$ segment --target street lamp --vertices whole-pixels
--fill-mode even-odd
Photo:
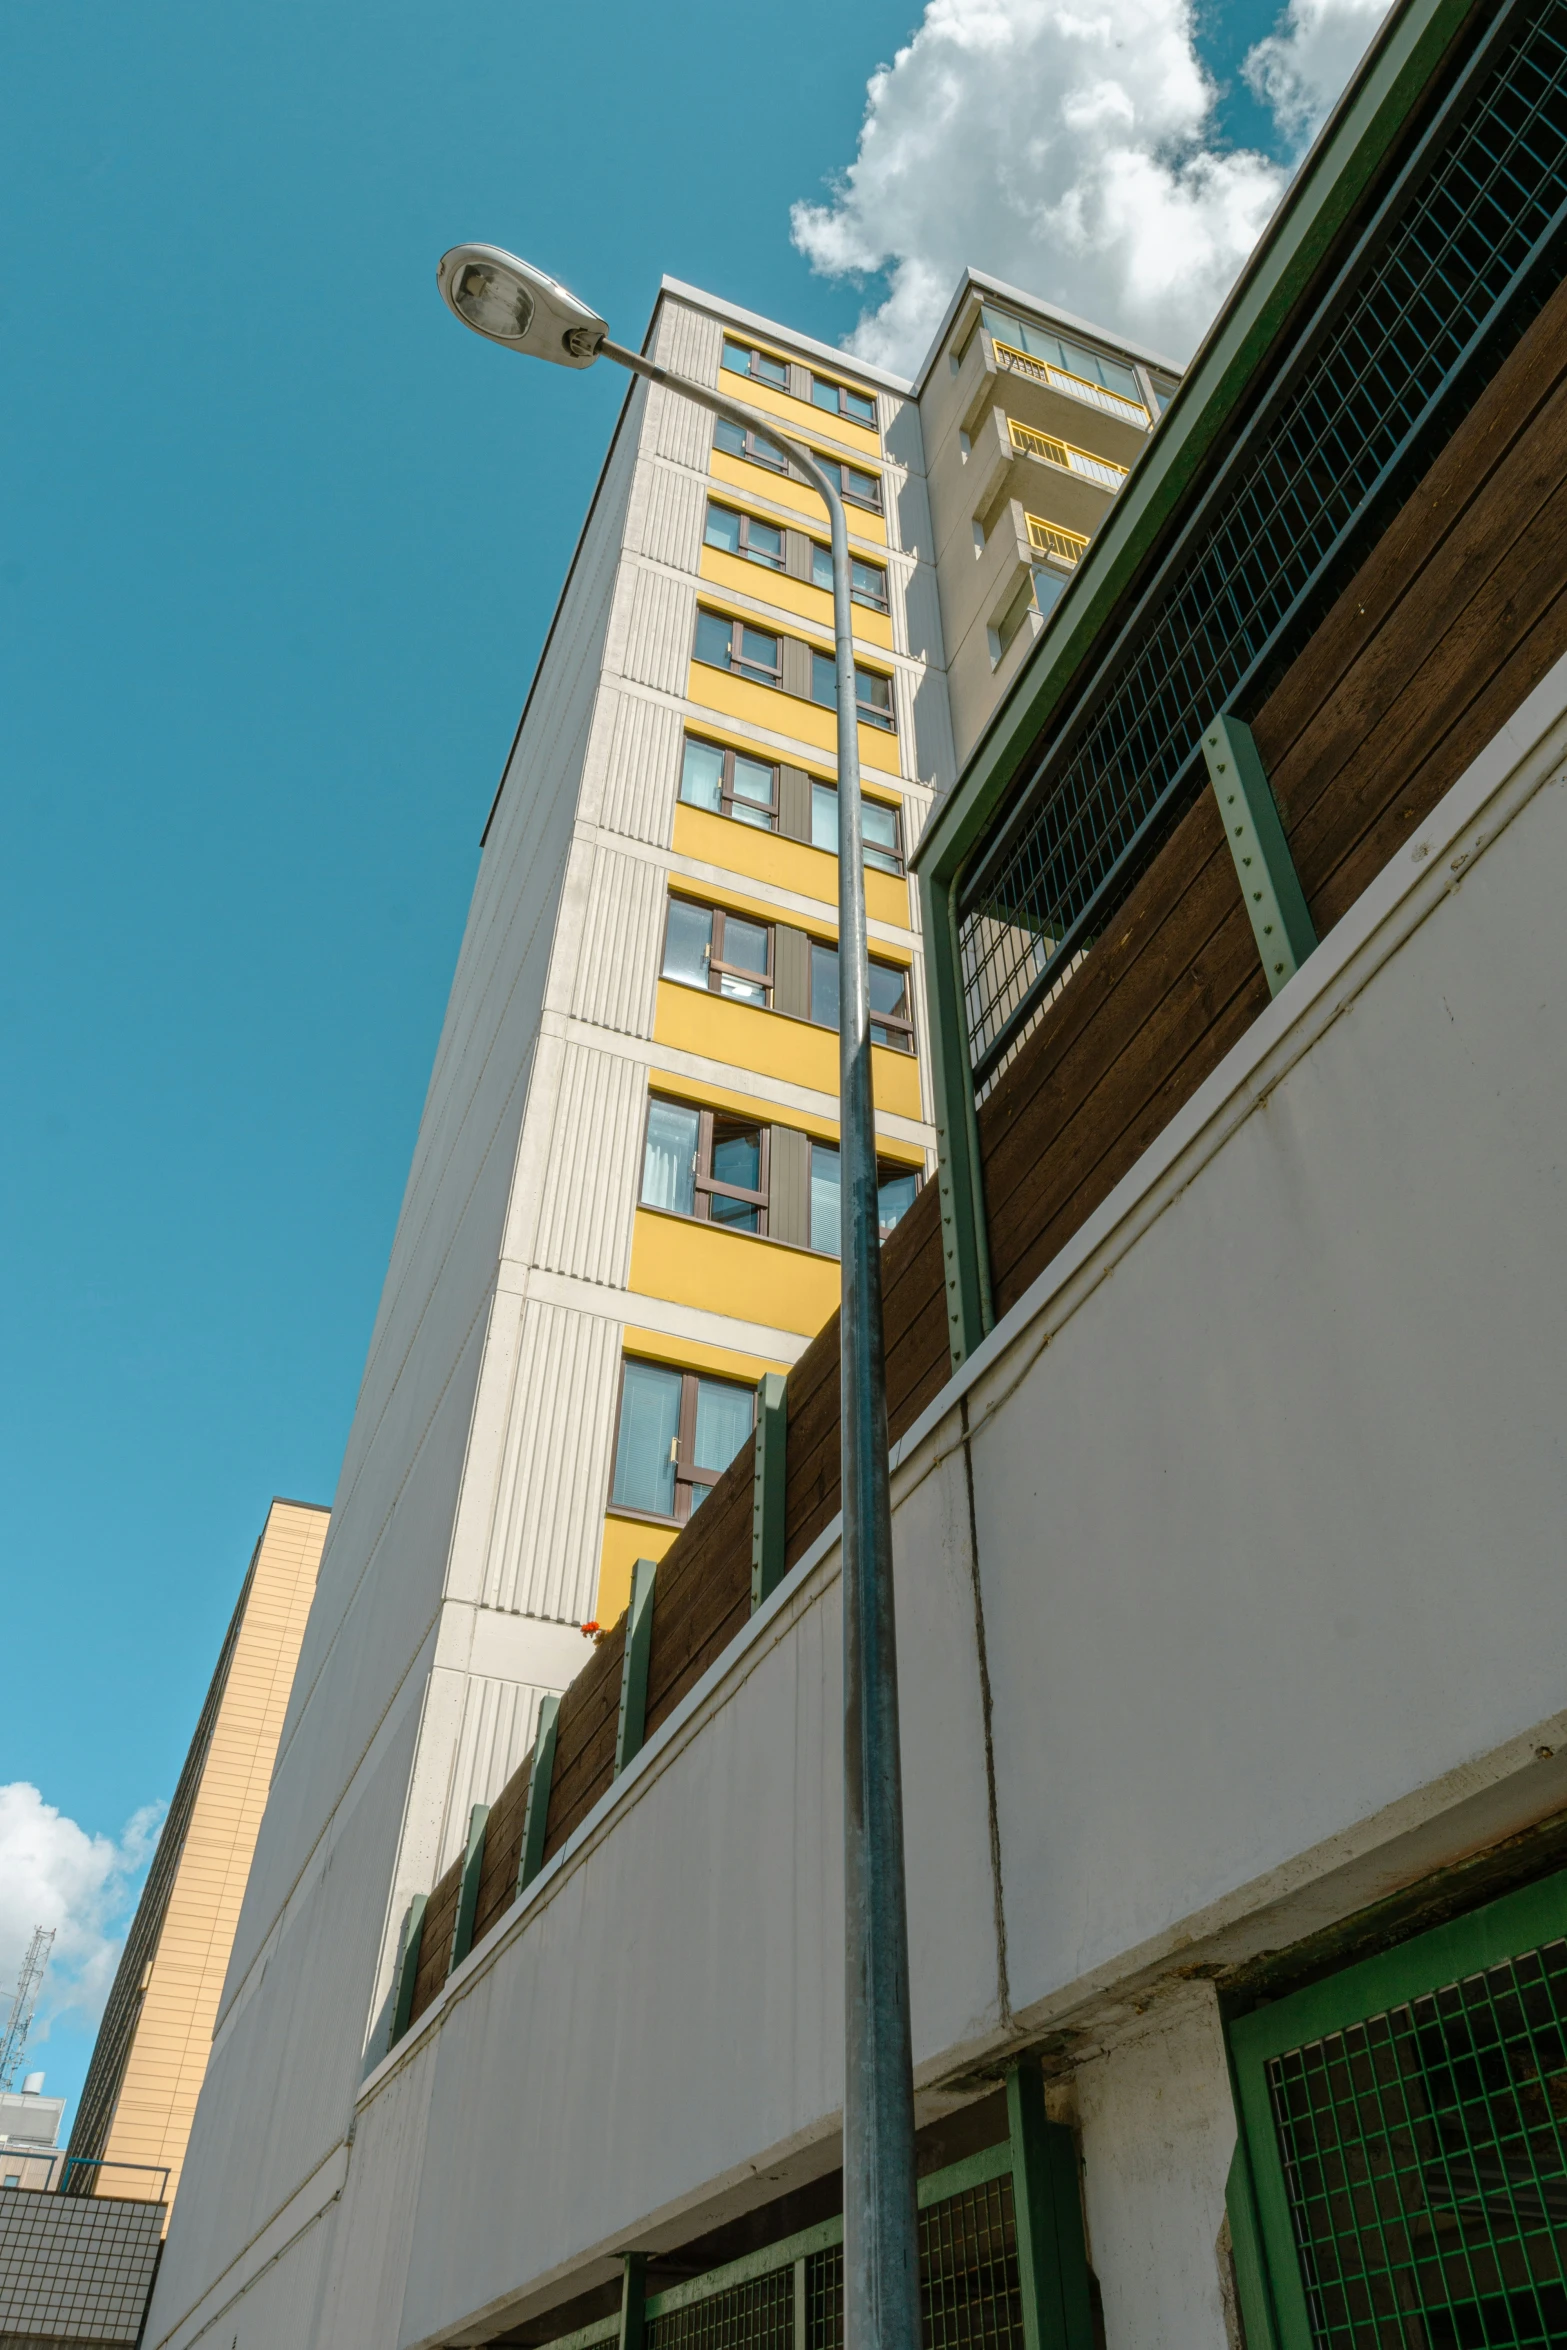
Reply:
[[[826,503],[831,525],[837,696],[839,860],[842,1583],[844,1615],[845,1904],[844,2286],[846,2350],[917,2350],[921,2341],[906,1909],[879,1232],[850,562],[846,521],[839,488],[811,450],[781,430],[777,419],[671,373],[608,337],[606,322],[558,282],[497,247],[463,244],[444,255],[437,274],[442,297],[463,325],[510,350],[580,369],[602,356],[784,449]]]

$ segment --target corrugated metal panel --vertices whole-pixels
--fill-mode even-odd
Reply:
[[[647,501],[640,518],[639,546],[651,558],[693,574],[697,571],[705,519],[705,484],[698,476],[662,463],[648,467]]]
[[[512,1394],[484,1600],[487,1605],[568,1623],[582,1621],[593,1602],[600,1553],[621,1342],[620,1321],[529,1300]]]
[[[608,729],[608,744],[599,820],[606,828],[666,849],[672,841],[673,812],[677,797],[682,727],[677,710],[632,692],[605,695],[599,723]]]
[[[641,1067],[625,1058],[581,1045],[566,1046],[535,1248],[536,1262],[543,1268],[622,1288],[628,1278],[636,1165],[645,1088]]]
[[[596,849],[573,1009],[581,1020],[628,1034],[651,1039],[666,897],[664,874],[659,867],[601,846]]]
[[[691,584],[664,571],[636,566],[632,572],[624,642],[618,666],[622,675],[674,695],[684,691],[690,660],[695,618],[695,589]]]
[[[463,1712],[435,1875],[442,1874],[465,1845],[470,1812],[473,1804],[492,1802],[532,1745],[543,1689],[516,1682],[474,1675],[467,1680]]]
[[[704,313],[667,299],[661,307],[656,350],[658,364],[712,388],[717,383],[723,331],[718,321]]]
[[[649,393],[649,442],[659,455],[705,475],[712,443],[712,418],[689,401],[655,387]]]

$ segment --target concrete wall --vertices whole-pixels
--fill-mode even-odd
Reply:
[[[1111,2350],[1225,2342],[1216,2239],[1233,2131],[1213,1999],[1192,1972],[1282,1944],[1567,1802],[1567,1588],[1559,1570],[1567,1465],[1559,1437],[1560,1333],[1567,1324],[1567,1260],[1555,1245],[1567,1148],[1567,968],[1555,898],[1567,854],[1567,663],[1542,687],[898,1449],[894,1481],[916,2062],[925,2108],[974,2093],[975,2064],[1049,2028],[1074,2052],[1089,2235]],[[612,2274],[622,2246],[657,2248],[836,2162],[840,2010],[837,1559],[830,1532],[364,2088],[341,2177],[320,2341],[403,2348],[462,2339]],[[161,2287],[149,2342],[197,2340]]]

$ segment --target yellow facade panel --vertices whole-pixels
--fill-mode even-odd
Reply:
[[[711,480],[800,513],[806,526],[813,526],[819,535],[825,535],[829,526],[824,502],[812,487],[730,455],[715,448],[710,453],[709,468]],[[884,551],[887,541],[884,518],[871,510],[847,504],[845,509],[850,539]]]
[[[838,881],[837,858],[831,853],[684,803],[677,803],[673,839],[676,853],[819,902],[835,935]],[[865,874],[867,911],[871,919],[905,931],[911,927],[908,881],[868,867]]]
[[[672,1545],[679,1528],[611,1514],[605,1519],[594,1621],[606,1628],[613,1626],[628,1605],[635,1560],[645,1557],[657,1562]]]
[[[861,454],[873,470],[881,470],[881,446],[878,428],[817,408],[769,385],[725,370],[721,372],[719,389],[744,404],[778,417],[793,435],[815,451],[820,448],[820,435],[827,434],[847,455]],[[838,376],[823,362],[805,362],[818,373],[863,392],[869,388],[848,375]],[[736,330],[737,340],[750,344],[750,335]]]
[[[700,561],[700,574],[705,579],[770,606],[781,614],[791,615],[829,632],[833,626],[832,592],[789,577],[768,567],[704,544]],[[890,616],[858,603],[853,606],[853,626],[856,643],[868,650],[890,652],[893,644]]]
[[[809,757],[832,758],[836,751],[836,712],[712,666],[691,662],[686,696],[692,703],[762,730],[796,739]],[[860,764],[896,780],[901,773],[896,735],[861,723],[858,728]]]
[[[840,1271],[837,1259],[732,1231],[690,1218],[640,1207],[635,1215],[629,1284],[630,1291],[812,1337],[836,1309],[840,1292]]]
[[[716,996],[681,983],[659,980],[654,1028],[654,1041],[716,1061],[826,1093],[836,1094],[838,1077],[838,1037],[832,1030]],[[923,1116],[916,1056],[872,1046],[873,1093],[879,1111],[916,1120]]]

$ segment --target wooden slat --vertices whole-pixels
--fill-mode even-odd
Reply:
[[[646,1720],[649,1735],[664,1721],[747,1621],[751,1612],[751,1535],[755,1440],[747,1442],[660,1565],[654,1609]]]
[[[511,1905],[515,1895],[532,1752],[532,1748],[492,1803],[487,1829],[474,1926],[474,1941],[476,1945]]]
[[[432,1889],[425,1912],[419,1957],[409,2023],[415,2022],[436,1997],[447,1979],[464,1856],[460,1854]]]
[[[565,1842],[612,1783],[626,1619],[625,1614],[599,1642],[586,1666],[562,1697],[558,1722],[555,1769],[552,1783],[543,1856],[546,1862]]]

